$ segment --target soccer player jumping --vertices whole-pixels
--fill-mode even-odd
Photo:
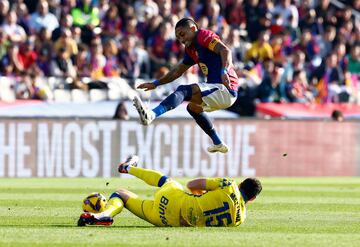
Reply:
[[[120,164],[118,168],[120,173],[127,173],[135,176],[150,185],[159,187],[154,196],[154,200],[148,200],[142,199],[137,195],[125,189],[120,188],[112,194],[103,212],[99,213],[82,213],[77,224],[80,226],[91,225],[111,225],[113,222],[113,217],[121,212],[124,207],[137,216],[156,226],[238,226],[243,223],[246,217],[246,211],[245,204],[254,199],[261,192],[262,188],[260,181],[255,178],[247,178],[238,185],[232,180],[225,178],[199,178],[188,182],[187,188],[194,193],[186,192],[179,183],[157,171],[137,167],[138,156],[130,156],[125,162]]]
[[[156,118],[180,105],[184,101],[190,101],[187,107],[188,112],[194,118],[196,122],[213,141],[213,145],[208,148],[208,152],[217,152],[228,153],[228,146],[222,141],[215,130],[213,125],[204,111],[209,112],[230,107],[235,101],[237,97],[238,82],[238,78],[233,67],[231,51],[219,38],[215,33],[209,30],[199,29],[197,23],[193,20],[189,18],[184,18],[177,22],[175,29],[176,38],[185,46],[185,56],[182,62],[172,68],[168,73],[158,80],[148,83],[141,84],[136,88],[148,90],[152,90],[161,85],[171,82],[179,77],[194,64],[198,64],[202,72],[207,78],[207,82],[188,85],[181,85],[155,108],[151,110],[146,107],[138,96],[135,96],[133,100],[134,105],[139,113],[142,125],[148,125]]]

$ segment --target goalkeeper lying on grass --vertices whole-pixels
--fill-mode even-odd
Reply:
[[[238,226],[246,219],[246,211],[245,204],[254,199],[261,192],[262,188],[260,181],[255,178],[248,178],[238,185],[232,180],[224,178],[199,178],[188,182],[187,187],[192,193],[186,192],[181,184],[157,171],[137,167],[138,156],[130,156],[125,162],[120,164],[118,168],[120,173],[127,173],[135,176],[141,179],[150,185],[160,187],[155,194],[153,200],[146,200],[142,199],[137,195],[125,189],[121,188],[114,192],[107,203],[104,211],[100,213],[85,213],[81,214],[78,224],[79,226],[90,225],[111,225],[113,222],[113,217],[120,213],[124,207],[137,216],[156,226]]]

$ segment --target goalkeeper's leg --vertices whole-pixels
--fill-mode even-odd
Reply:
[[[137,167],[138,157],[134,155],[132,155],[123,163],[119,164],[118,171],[121,173],[127,173],[137,177],[145,182],[150,185],[153,186],[161,187],[169,178],[162,173],[154,170],[146,169]]]

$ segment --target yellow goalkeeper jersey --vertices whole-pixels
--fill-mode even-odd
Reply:
[[[191,226],[238,226],[246,219],[246,212],[245,203],[238,188],[236,182],[230,179],[222,178],[208,178],[206,181],[206,188],[207,192],[202,195],[195,195],[185,192],[181,205],[180,213],[182,220],[186,222],[185,224]]]

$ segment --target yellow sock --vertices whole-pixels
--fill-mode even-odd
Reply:
[[[159,187],[166,181],[167,177],[163,174],[159,172],[153,170],[136,167],[130,166],[128,172],[129,174],[133,175],[142,180],[148,184],[152,186],[157,186]]]
[[[113,217],[120,213],[124,207],[124,203],[123,202],[120,198],[116,192],[114,192],[108,201],[106,205],[105,210],[101,213],[103,217],[104,216],[109,216]],[[115,197],[114,195],[115,193]]]

